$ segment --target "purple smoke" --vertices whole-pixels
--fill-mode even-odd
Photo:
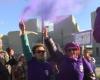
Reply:
[[[30,16],[34,18],[42,17],[45,21],[46,20],[53,22],[57,22],[62,20],[67,17],[73,13],[77,12],[81,9],[82,9],[83,6],[86,5],[86,2],[91,0],[31,0],[30,4],[25,8],[22,14],[21,18],[25,19],[25,18]],[[60,17],[59,19],[58,21],[58,17]]]

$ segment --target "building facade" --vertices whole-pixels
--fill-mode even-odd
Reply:
[[[75,33],[79,31],[77,24],[75,21],[73,16],[69,16],[69,17],[58,23],[54,24],[54,26],[48,26],[50,36],[52,36],[57,43],[58,43],[63,47],[65,43],[69,42],[74,41],[72,34],[73,33]],[[36,45],[35,44],[43,41],[42,38],[41,27],[41,23],[40,21],[40,25],[38,21],[39,20],[33,19],[31,19],[25,22],[26,26],[26,30],[31,32],[28,34],[28,36],[31,49],[32,47],[32,46]],[[3,47],[4,51],[7,47],[11,47],[14,48],[15,52],[18,53],[22,53],[22,47],[20,38],[19,31],[12,31],[11,33],[10,31],[6,37],[5,35],[2,41],[3,41]],[[33,31],[39,34],[35,35],[32,33]]]

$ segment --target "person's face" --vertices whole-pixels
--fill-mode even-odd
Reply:
[[[12,56],[14,55],[14,51],[15,50],[11,49],[9,55]]]
[[[14,54],[14,50],[12,48],[8,53],[9,56],[13,56]]]
[[[68,48],[66,55],[67,53],[68,57],[73,58],[77,58],[78,56],[78,50],[74,48],[70,48],[69,50]]]
[[[0,58],[4,58],[4,53],[2,52],[0,52]]]
[[[90,58],[90,53],[86,52],[85,54],[84,52],[84,57],[89,58]]]
[[[39,60],[44,60],[45,51],[44,47],[37,47],[35,51],[35,57]]]

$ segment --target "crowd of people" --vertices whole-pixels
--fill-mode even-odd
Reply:
[[[30,47],[28,37],[26,33],[26,26],[22,20],[19,24],[20,32],[21,43],[22,43],[23,54],[20,54],[19,57],[15,58],[14,54],[14,50],[11,48],[10,47],[5,50],[7,51],[1,51],[0,54],[0,80],[96,80],[96,74],[95,70],[96,68],[95,64],[95,60],[88,51],[87,49],[84,50],[84,54],[81,54],[80,47],[77,43],[73,42],[72,42],[65,44],[64,49],[61,48],[58,44],[59,43],[54,42],[54,40],[49,36],[47,28],[46,27],[43,31],[44,43],[36,43],[36,45],[32,47],[32,50]],[[45,58],[45,56],[48,52],[50,56],[47,58]]]
[[[26,74],[25,76],[26,72],[26,68],[24,67],[26,67],[26,63],[25,59],[24,54],[19,54],[18,58],[15,58],[15,53],[13,48],[8,47],[6,50],[7,51],[0,51],[0,80],[26,80]]]

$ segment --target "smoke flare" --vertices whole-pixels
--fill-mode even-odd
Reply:
[[[34,18],[42,17],[44,20],[47,20],[55,23],[62,20],[72,14],[79,11],[80,10],[85,6],[88,1],[91,1],[89,0],[31,0],[30,4],[27,6],[25,8],[22,14],[21,18],[25,19],[26,18],[30,16]]]

